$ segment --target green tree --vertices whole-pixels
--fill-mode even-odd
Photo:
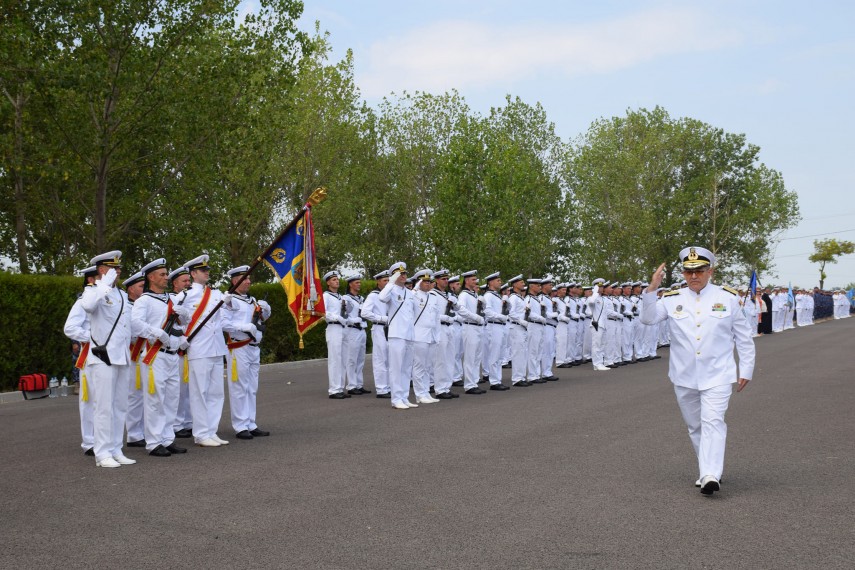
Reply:
[[[833,238],[821,240],[814,240],[814,244],[815,252],[808,258],[811,262],[819,264],[820,280],[820,289],[824,289],[824,282],[827,277],[825,270],[826,263],[837,263],[837,258],[842,255],[852,254],[855,250],[855,243],[848,241],[839,241]]]
[[[614,278],[648,275],[650,269],[665,260],[668,275],[675,276],[677,267],[676,252],[686,244],[705,245],[715,252],[719,261],[718,278],[726,281],[756,268],[759,273],[771,267],[771,253],[767,245],[770,237],[798,222],[797,194],[786,189],[782,176],[758,161],[760,147],[749,144],[744,135],[730,133],[693,119],[672,119],[663,108],[650,110],[628,111],[627,116],[597,121],[577,142],[567,161],[566,176],[580,214],[581,248],[587,258],[578,261],[590,272]]]

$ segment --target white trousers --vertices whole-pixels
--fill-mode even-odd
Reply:
[[[564,364],[571,360],[568,357],[568,333],[570,324],[563,322],[559,322],[555,334],[555,361],[557,365]]]
[[[482,359],[483,335],[483,327],[477,325],[463,324],[463,366],[464,386],[466,390],[476,387],[480,378],[480,370]]]
[[[543,336],[541,347],[541,373],[542,377],[553,377],[552,365],[555,355],[556,327],[549,325],[542,326]]]
[[[180,375],[179,398],[176,418],[173,427],[174,431],[192,428],[192,415],[190,410],[189,391],[189,364],[186,356],[180,357],[179,364]]]
[[[589,328],[585,320],[580,320],[578,321],[571,321],[571,330],[574,331],[573,338],[570,339],[571,345],[569,356],[571,361],[578,361],[584,359],[584,351],[586,332]]]
[[[511,360],[510,339],[510,325],[506,325],[503,329],[502,342],[502,358],[501,356],[502,365],[508,364]]]
[[[543,339],[543,330],[547,326],[537,323],[529,323],[527,333],[527,380],[531,381],[540,379],[542,376],[542,363],[541,346]]]
[[[145,433],[146,449],[150,451],[161,445],[166,447],[174,443],[174,424],[178,406],[180,377],[180,368],[181,358],[177,355],[170,355],[159,351],[151,367],[141,364],[145,412]],[[153,373],[154,385],[154,394],[151,393],[149,381],[149,369]]]
[[[786,330],[794,328],[793,322],[795,313],[794,309],[789,309],[784,311],[784,330]]]
[[[517,324],[509,324],[509,342],[511,350],[512,379],[512,383],[516,384],[521,381],[526,380],[526,370],[528,355],[527,331],[525,327]]]
[[[488,376],[490,366],[489,362],[491,346],[490,345],[493,339],[489,333],[487,326],[481,326],[481,363],[480,376]]]
[[[377,394],[385,394],[390,392],[389,380],[388,347],[388,343],[386,339],[383,326],[374,324],[371,329],[372,343],[372,367],[375,389]]]
[[[128,391],[128,398],[126,418],[127,438],[128,443],[143,440],[145,436],[144,419],[144,401],[145,379],[140,362],[131,362],[128,367],[129,371],[128,378],[129,382]]]
[[[79,410],[82,442],[80,447],[85,450],[94,449],[94,407],[91,395],[91,391],[92,387],[89,378],[89,370],[88,366],[84,366],[80,373],[79,400],[78,404]],[[87,402],[83,400],[83,385],[85,381],[87,390],[90,394]]]
[[[349,390],[363,387],[363,373],[366,351],[366,333],[364,329],[359,329],[347,327],[344,332],[344,348],[346,387]]]
[[[344,392],[345,383],[345,365],[344,334],[343,327],[336,323],[327,323],[325,335],[328,349],[328,392],[330,395]]]
[[[590,319],[586,319],[582,321],[583,335],[582,355],[584,360],[592,359],[593,328]]]
[[[682,416],[688,428],[688,433],[698,460],[699,478],[710,475],[718,479],[722,476],[727,430],[727,426],[724,420],[732,390],[732,386],[729,384],[704,390],[698,390],[674,385],[675,392]]]
[[[429,390],[434,378],[434,370],[435,358],[437,343],[416,342],[413,342],[413,389],[414,393],[417,398],[430,398]]]
[[[434,357],[433,378],[435,393],[439,394],[449,392],[451,387],[454,368],[454,364],[453,360],[455,347],[453,345],[455,336],[454,331],[456,325],[440,325],[439,342],[433,352]]]
[[[606,345],[604,346],[605,362],[608,365],[621,361],[621,333],[622,321],[609,321],[606,331]]]
[[[635,318],[634,322],[635,324],[633,328],[633,349],[635,357],[638,358],[644,357],[646,348],[644,343],[646,332],[649,327]]]
[[[453,347],[454,356],[452,380],[457,381],[463,380],[463,332],[464,324],[457,322],[452,326],[453,332]]]
[[[598,330],[595,330],[592,325],[591,330],[591,356],[593,366],[604,366],[606,363],[606,355],[605,353],[607,337],[607,331],[603,326],[599,326]]]
[[[782,310],[772,311],[772,324],[773,332],[779,332],[783,330],[784,322],[784,311]]]
[[[626,318],[623,322],[621,339],[622,337],[622,360],[625,362],[632,361],[635,336],[635,327],[639,324],[637,320]]]
[[[227,372],[231,422],[236,433],[246,430],[250,431],[257,428],[256,418],[258,383],[259,383],[260,347],[247,345],[230,351],[229,366]]]
[[[504,334],[508,326],[494,323],[488,323],[485,334],[488,338],[486,345],[488,350],[487,361],[487,367],[484,372],[489,376],[489,383],[492,385],[497,385],[501,383],[502,377],[502,358],[504,346]]]
[[[389,359],[389,378],[391,390],[391,404],[394,405],[408,401],[409,395],[410,379],[412,374],[412,348],[413,342],[398,338],[393,337],[388,339]]]
[[[190,374],[190,405],[193,421],[193,434],[195,442],[199,443],[216,435],[221,417],[224,403],[224,368],[222,356],[196,358],[189,360]]]
[[[109,366],[101,362],[95,362],[87,365],[88,375],[89,398],[93,408],[94,450],[96,461],[100,461],[121,453],[128,402],[128,390],[130,366],[126,365],[113,365]]]

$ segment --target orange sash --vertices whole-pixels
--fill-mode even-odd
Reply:
[[[148,366],[152,363],[163,344],[161,340],[157,339],[154,343],[150,345],[143,359],[143,363]],[[168,299],[167,304],[167,313],[165,321],[160,328],[164,328],[172,315],[173,311],[171,299]]]
[[[139,337],[136,342],[131,344],[130,347],[131,354],[131,358],[133,362],[138,362],[139,356],[142,350],[143,346],[145,342],[145,338]]]
[[[250,338],[244,340],[236,341],[232,341],[228,334],[226,339],[227,343],[227,347],[230,351],[247,345],[252,342],[252,339]]]
[[[199,304],[192,316],[189,324],[185,332],[185,335],[189,336],[204,312],[210,298],[211,292],[211,288],[206,287]]]
[[[85,342],[81,344],[81,349],[78,357],[75,363],[75,367],[82,370],[85,364],[88,354],[90,346],[90,342]]]

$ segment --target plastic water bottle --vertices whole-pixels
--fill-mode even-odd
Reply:
[[[60,387],[59,394],[61,397],[67,397],[68,395],[68,382],[67,377],[64,376],[61,381],[60,383]]]
[[[59,382],[56,377],[52,377],[49,382],[49,398],[56,398],[58,395],[58,390]]]

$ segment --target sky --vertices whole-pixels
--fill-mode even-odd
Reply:
[[[598,118],[626,115],[627,109],[664,107],[672,117],[692,117],[730,132],[746,134],[747,140],[761,148],[760,161],[783,174],[787,188],[798,193],[802,221],[772,243],[777,275],[761,276],[761,282],[807,287],[818,284],[818,267],[808,261],[814,239],[833,238],[855,241],[855,30],[855,1],[792,1],[580,1],[434,0],[427,2],[364,0],[306,0],[300,28],[312,32],[316,20],[329,34],[336,62],[351,48],[354,54],[356,82],[365,100],[373,106],[390,93],[458,90],[474,111],[483,113],[503,104],[508,93],[532,104],[539,101],[565,141],[580,135]],[[855,282],[855,254],[827,266],[826,288]],[[257,0],[247,0],[241,7],[250,11]]]

